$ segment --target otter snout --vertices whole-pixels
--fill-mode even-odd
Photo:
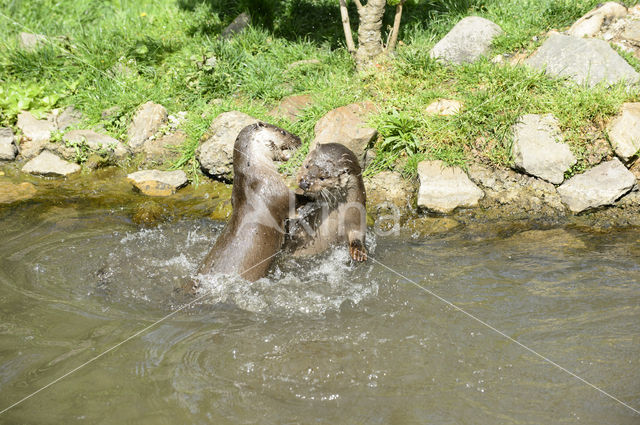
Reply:
[[[304,190],[306,191],[307,190],[310,188],[310,184],[309,181],[304,178],[301,178],[299,182],[299,187]]]

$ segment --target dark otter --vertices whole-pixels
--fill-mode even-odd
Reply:
[[[238,135],[234,145],[233,161],[234,177],[231,202],[233,214],[199,269],[200,274],[214,272],[226,274],[237,274],[249,281],[255,281],[265,275],[275,255],[281,247],[284,239],[284,224],[289,215],[289,205],[293,195],[287,187],[274,162],[289,159],[291,151],[300,145],[300,137],[270,124],[260,122],[244,128]],[[194,291],[198,287],[194,281],[187,285],[187,290]]]
[[[294,255],[312,255],[323,251],[338,241],[347,241],[352,259],[356,261],[365,261],[367,257],[365,245],[366,223],[366,194],[359,163],[354,153],[343,145],[336,143],[318,145],[306,158],[298,174],[298,185],[304,192],[304,196],[311,198],[311,202],[304,203],[297,210],[297,218],[290,221],[287,244],[292,250]]]

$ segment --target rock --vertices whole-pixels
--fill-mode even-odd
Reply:
[[[23,32],[21,32],[18,37],[18,42],[20,48],[26,51],[33,51],[45,44],[47,39],[46,36],[39,34],[34,34]]]
[[[144,194],[150,196],[168,196],[174,194],[180,188],[187,184],[188,180],[184,171],[180,170],[170,171],[148,170],[143,170],[128,175],[127,178],[134,186],[137,189]]]
[[[640,76],[607,42],[597,39],[584,39],[555,33],[551,35],[543,44],[525,63],[535,69],[544,70],[550,75],[557,77],[567,77],[579,84],[586,84],[591,87],[601,82],[611,85],[624,80],[628,84],[634,84],[640,81]]]
[[[634,186],[636,182],[636,178],[617,158],[599,165],[582,174],[574,176],[559,187],[558,190],[563,202],[568,206],[570,210],[576,213],[592,208],[596,208],[600,206],[613,204],[618,199],[630,191]]]
[[[414,192],[412,185],[408,181],[404,179],[400,173],[389,171],[383,171],[371,177],[365,178],[365,186],[366,190],[367,204],[375,208],[378,205],[392,204],[396,207],[404,209],[409,206]]]
[[[83,114],[72,106],[69,106],[63,110],[55,109],[49,115],[49,121],[53,122],[53,123],[58,130],[63,131],[67,129],[68,127],[76,125],[80,123],[84,117],[83,118]]]
[[[290,63],[287,67],[288,71],[296,67],[304,65],[320,65],[321,61],[317,59],[308,59],[306,60],[301,60]]]
[[[166,109],[161,105],[151,102],[147,102],[140,107],[134,116],[128,132],[128,144],[130,149],[135,152],[139,151],[144,142],[156,134],[160,128],[167,120],[168,115]]]
[[[230,180],[233,174],[233,148],[236,137],[243,128],[249,125],[257,123],[258,120],[246,114],[236,111],[231,111],[220,114],[216,117],[211,124],[208,130],[202,138],[196,152],[196,156],[202,168],[210,175],[216,178]]]
[[[26,138],[33,142],[44,142],[49,141],[52,132],[56,130],[55,125],[51,122],[47,120],[38,120],[29,112],[23,112],[18,115],[17,122],[17,126],[23,133]]]
[[[630,173],[631,171],[639,182],[640,180],[640,159],[639,157],[629,169]]]
[[[80,171],[81,167],[77,164],[68,162],[60,158],[53,153],[45,150],[36,157],[27,162],[23,167],[22,171],[27,173],[45,176],[65,176]]]
[[[10,128],[0,128],[0,161],[10,161],[14,160],[18,152],[17,148],[15,144],[15,138],[13,132]]]
[[[33,184],[26,182],[16,184],[4,181],[0,181],[0,204],[8,204],[32,198],[36,194],[37,190]]]
[[[418,206],[433,211],[443,213],[449,213],[458,207],[473,207],[477,205],[479,200],[484,196],[484,192],[473,183],[461,168],[447,166],[443,161],[423,161],[418,164],[418,174],[420,181],[418,197]]]
[[[128,150],[126,146],[116,139],[109,136],[98,133],[91,130],[74,130],[67,133],[62,137],[65,142],[79,143],[77,144],[85,143],[87,147],[93,151],[102,151],[115,158],[116,159],[124,159],[128,154]],[[70,158],[66,155],[63,155],[68,159]]]
[[[163,162],[169,159],[175,158],[178,154],[176,150],[179,146],[183,145],[187,138],[187,134],[181,131],[175,133],[166,135],[154,140],[147,140],[142,147],[142,152],[144,153],[146,161]]]
[[[310,146],[311,151],[317,144],[332,143],[340,143],[352,150],[359,160],[363,163],[365,156],[365,151],[369,143],[376,137],[377,133],[376,129],[365,126],[368,115],[377,110],[377,106],[370,102],[352,104],[337,108],[330,111],[319,120],[314,127],[315,137]]]
[[[449,217],[418,217],[407,222],[404,230],[408,230],[413,237],[426,237],[449,232],[450,231],[460,226],[462,224]]]
[[[521,117],[513,127],[514,139],[513,137],[512,151],[515,167],[527,173],[543,179],[558,185],[564,181],[564,173],[577,162],[568,145],[561,142],[561,133],[556,118],[550,114],[543,115],[529,114]]]
[[[463,106],[462,102],[456,100],[444,99],[438,99],[428,105],[425,111],[426,114],[432,116],[438,115],[439,116],[446,116],[455,115],[459,113]]]
[[[613,20],[624,17],[627,13],[626,7],[616,2],[608,2],[592,10],[575,22],[567,32],[570,35],[576,37],[593,37],[600,31],[604,24]]]
[[[457,23],[449,33],[434,46],[430,53],[431,57],[455,64],[470,63],[489,53],[492,41],[495,37],[503,33],[502,29],[494,23],[486,19],[475,16],[471,16],[462,19]]]
[[[222,31],[221,36],[224,39],[229,39],[234,35],[243,31],[251,24],[251,18],[249,14],[245,12],[240,14]]]
[[[617,156],[621,158],[624,162],[629,162],[633,157],[637,155],[640,150],[640,102],[628,103],[623,104],[621,112],[608,126],[608,133],[611,144]]]
[[[277,118],[286,118],[293,122],[298,119],[302,110],[312,104],[312,100],[311,95],[306,94],[304,95],[296,95],[287,97],[282,100],[280,104],[269,112],[270,115]]]
[[[101,120],[105,121],[109,121],[113,120],[121,115],[123,111],[121,107],[117,105],[104,109],[101,113]]]
[[[211,69],[215,68],[215,67],[217,64],[217,58],[214,56],[210,56],[212,57],[207,58],[204,63],[204,67]]]
[[[621,36],[623,39],[631,41],[635,43],[640,44],[640,20],[632,20],[627,23],[625,27],[624,31]]]

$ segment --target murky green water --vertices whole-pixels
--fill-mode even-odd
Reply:
[[[0,423],[175,424],[308,424],[548,424],[555,423],[608,424],[639,424],[639,415],[551,365],[373,262],[352,269],[346,251],[338,249],[321,258],[303,261],[281,258],[272,276],[257,283],[209,280],[202,293],[209,295],[191,309],[180,312],[1,415]],[[181,220],[150,229],[139,228],[117,210],[84,209],[74,206],[42,207],[35,205],[0,209],[0,411],[170,313],[185,300],[172,293],[194,270],[222,226],[207,220]],[[406,237],[377,237],[373,257],[633,406],[640,409],[640,228],[596,235],[563,228],[520,232],[494,228],[458,229],[444,236],[421,239]]]

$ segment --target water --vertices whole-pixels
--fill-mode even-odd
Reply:
[[[345,249],[336,249],[318,258],[302,260],[279,258],[270,276],[253,284],[232,279],[204,278],[203,299],[1,415],[0,423],[177,424],[283,424],[306,423],[329,424],[539,424],[544,423],[639,424],[640,416],[551,365],[374,262],[352,267]],[[168,314],[188,300],[173,291],[194,272],[222,225],[208,220],[177,220],[147,229],[136,226],[118,210],[83,208],[73,205],[50,207],[34,205],[0,209],[0,411]],[[419,239],[408,236],[373,238],[372,257],[485,321],[632,406],[640,409],[640,228],[604,233],[586,233],[573,229],[517,230],[513,227],[482,226],[455,230],[443,236]]]

